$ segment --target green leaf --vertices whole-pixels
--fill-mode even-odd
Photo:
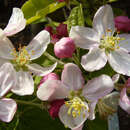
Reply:
[[[108,130],[107,127],[107,121],[106,120],[102,120],[97,113],[96,116],[95,120],[90,121],[92,120],[87,120],[87,122],[85,124],[85,129],[87,126],[87,130]]]
[[[115,2],[119,0],[109,0],[110,4],[111,2]]]
[[[46,16],[46,15],[51,13],[55,11],[60,8],[64,7],[65,6],[65,2],[59,2],[61,3],[55,2],[53,1],[55,0],[36,0],[38,1],[34,0],[30,0],[26,2],[25,3],[22,7],[22,10],[24,14],[25,19],[26,17],[27,23],[28,24],[35,23],[35,22],[37,23],[42,21]]]
[[[111,68],[111,66],[107,63],[101,70],[95,71],[92,73],[90,72],[88,76],[87,74],[88,78],[90,78],[91,79],[99,76],[103,74],[105,74],[111,76],[111,77],[115,74],[117,73]]]
[[[67,21],[68,32],[69,30],[70,32],[71,27],[74,26],[79,25],[80,26],[84,26],[84,19],[82,7],[82,4],[80,4],[80,5],[74,8],[73,8]]]
[[[41,130],[45,130],[43,129],[48,130],[67,130],[61,122],[57,119],[52,119],[47,112],[48,111],[37,109],[38,108],[33,108],[23,113],[20,117],[19,125],[17,126],[17,130],[38,130],[36,129]]]
[[[33,4],[34,4],[37,9],[42,9],[42,8],[47,6],[52,3],[56,1],[54,0],[31,0]]]

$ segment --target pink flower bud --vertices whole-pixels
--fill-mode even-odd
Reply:
[[[68,24],[61,24],[63,23],[59,24],[58,28],[57,26],[56,28],[57,34],[63,37],[67,37],[68,36],[67,25]]]
[[[51,43],[55,44],[57,42],[60,40],[61,36],[57,35],[58,34],[53,34],[51,37]]]
[[[47,28],[46,26],[44,30],[48,31],[50,34],[51,36],[53,33],[53,28],[51,26],[47,26]]]
[[[71,38],[67,37],[65,37],[61,39],[54,45],[54,51],[55,55],[59,58],[67,58],[72,57],[72,55],[75,50],[75,46],[74,42]]]
[[[63,105],[65,101],[63,99],[61,100],[56,100],[52,101],[50,105],[52,106],[49,108],[49,113],[52,118],[54,118],[58,117],[59,110],[62,105]]]
[[[126,16],[118,16],[114,19],[115,23],[115,27],[116,27],[118,31],[122,31],[126,32],[130,31],[130,19]]]
[[[40,84],[40,85],[45,82],[45,81],[49,79],[50,80],[59,80],[59,76],[57,74],[53,73],[50,73],[48,74],[41,79]]]

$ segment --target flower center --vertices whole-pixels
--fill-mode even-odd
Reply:
[[[29,64],[30,60],[30,55],[26,49],[26,46],[22,47],[20,46],[18,50],[20,51],[16,51],[15,47],[14,49],[13,49],[11,54],[15,57],[14,58],[12,62],[13,62],[14,65],[15,63],[16,67],[23,67],[27,64]]]
[[[111,30],[106,31],[108,32],[107,36],[102,36],[102,38],[100,42],[100,46],[98,47],[102,48],[100,49],[105,48],[106,51],[114,51],[115,49],[119,49],[119,42],[122,40],[124,40],[124,38],[120,38],[118,35],[114,36],[113,35],[111,31]]]
[[[65,102],[65,105],[70,108],[68,110],[68,115],[71,115],[72,113],[72,115],[75,119],[78,115],[79,117],[82,111],[83,112],[87,109],[87,107],[83,101],[78,97],[75,97],[71,99],[70,100]],[[83,118],[84,116],[85,118],[85,113],[83,113]]]

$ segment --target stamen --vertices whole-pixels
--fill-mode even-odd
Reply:
[[[111,35],[110,37],[110,35],[104,36],[102,36],[100,47],[101,49],[104,48],[105,48],[106,51],[110,51],[108,50],[114,51],[115,49],[119,49],[119,45],[118,45],[121,40],[124,40],[124,38],[120,38],[118,35],[118,34],[115,36]],[[112,31],[108,29],[107,32],[111,32]]]
[[[15,57],[14,58],[13,63],[20,67],[24,66],[24,65],[29,63],[30,59],[30,55],[26,49],[26,46],[23,47],[22,48],[20,43],[18,50],[20,51],[16,51],[15,47],[14,49],[13,49],[11,54]]]
[[[73,117],[76,118],[78,116],[80,116],[81,112],[84,112],[84,110],[88,109],[87,108],[83,101],[78,97],[74,97],[74,98],[70,100],[65,102],[65,105],[70,108],[68,110],[68,115],[71,115],[71,113]],[[85,112],[83,115],[83,117],[85,117]]]

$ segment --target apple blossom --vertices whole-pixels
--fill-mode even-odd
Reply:
[[[35,75],[42,76],[46,75],[54,70],[57,64],[57,63],[49,67],[42,67],[39,65],[35,63],[30,62],[40,57],[45,51],[46,50],[48,45],[50,42],[50,36],[48,32],[44,30],[40,32],[39,32],[30,43],[26,46],[22,47],[20,46],[18,50],[20,51],[16,51],[12,44],[10,40],[6,37],[1,40],[0,41],[0,60],[1,64],[5,62],[9,62],[12,63],[16,71],[16,79],[17,83],[13,87],[11,90],[13,92],[19,95],[30,95],[33,93],[34,89],[34,84],[33,79],[31,73],[32,73]]]
[[[77,65],[76,65],[72,63],[69,63],[64,66],[64,69],[62,73],[61,80],[46,80],[43,84],[42,83],[38,89],[37,94],[38,98],[43,101],[52,101],[58,99],[66,99],[64,104],[60,107],[59,113],[59,117],[62,123],[66,126],[72,129],[81,129],[82,126],[86,119],[88,118],[92,121],[95,117],[95,107],[99,99],[110,93],[113,89],[114,88],[114,84],[112,80],[109,76],[105,75],[102,75],[87,82],[89,83],[85,84],[84,83],[84,78],[83,78],[80,70]]]
[[[57,42],[56,43],[54,46],[54,51],[55,55],[59,58],[67,58],[72,57],[72,53],[73,54],[75,50],[75,46],[74,42],[71,38],[67,37],[64,37]]]
[[[114,35],[115,30],[114,19],[112,9],[110,5],[106,5],[101,7],[100,7],[96,13],[93,20],[93,28],[82,27],[78,26],[72,27],[70,32],[70,36],[74,41],[75,44],[79,47],[85,49],[89,49],[89,53],[83,56],[82,55],[81,63],[82,67],[87,71],[91,71],[90,72],[101,69],[103,67],[104,67],[107,62],[108,61],[112,68],[117,72],[124,75],[130,76],[130,56],[128,53],[130,50],[130,35],[126,34],[118,35]]]
[[[0,120],[1,120],[5,122],[10,122],[12,119],[16,111],[17,107],[17,106],[16,102],[12,99],[8,98],[4,98],[4,95],[7,94],[7,93],[13,86],[15,83],[15,79],[14,81],[15,76],[15,72],[13,67],[10,63],[7,63],[3,64],[0,68]]]

